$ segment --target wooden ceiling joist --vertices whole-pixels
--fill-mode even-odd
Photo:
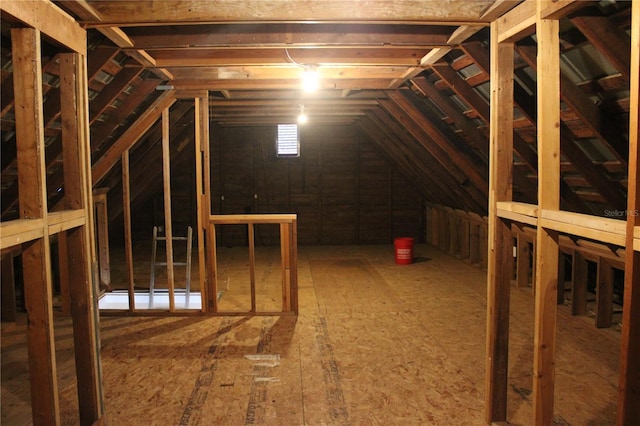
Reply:
[[[335,2],[331,0],[322,0],[311,2],[299,1],[293,6],[288,2],[265,0],[257,3],[249,0],[241,1],[219,1],[215,2],[192,0],[186,0],[145,3],[131,2],[92,1],[91,4],[102,18],[101,22],[84,22],[88,26],[126,26],[168,25],[189,23],[262,22],[289,22],[293,23],[310,22],[320,23],[333,22],[357,23],[364,20],[373,23],[383,23],[392,21],[396,23],[420,23],[438,25],[459,25],[468,24],[474,26],[482,24],[479,19],[482,14],[493,2],[486,0],[480,0],[470,3],[466,1],[456,0],[448,2],[448,7],[444,8],[437,2],[427,2],[415,0],[407,0],[391,3],[379,0],[367,0],[335,7]]]
[[[126,29],[137,48],[153,52],[157,50],[180,50],[188,48],[202,49],[211,48],[229,49],[238,48],[254,48],[258,43],[263,50],[289,48],[291,57],[299,63],[305,63],[297,54],[304,54],[303,48],[327,48],[334,47],[338,49],[347,47],[353,49],[371,48],[375,49],[414,48],[434,47],[446,45],[452,28],[447,26],[394,25],[357,23],[353,24],[286,23],[270,23],[236,24],[229,24],[140,27]]]

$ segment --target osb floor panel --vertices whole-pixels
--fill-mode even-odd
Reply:
[[[101,321],[102,364],[106,412],[110,425],[483,425],[485,350],[486,276],[483,271],[423,244],[415,247],[416,263],[404,266],[395,265],[391,246],[301,247],[299,253],[300,317],[174,317],[103,317]],[[572,317],[567,307],[561,306],[558,315],[555,423],[563,425],[605,425],[614,423],[619,339],[616,329],[597,330],[591,319]],[[511,293],[509,423],[526,426],[532,423],[533,297],[529,291],[513,288]],[[2,425],[30,424],[24,329],[24,321],[2,327]],[[70,320],[59,317],[56,327],[63,424],[78,424]],[[257,277],[277,282],[279,261],[268,256]],[[224,265],[231,280],[247,261],[241,255]]]

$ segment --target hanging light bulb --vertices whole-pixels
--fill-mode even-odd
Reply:
[[[308,119],[304,111],[304,105],[300,105],[300,112],[298,116],[298,122],[299,124],[303,124],[307,122],[308,120]]]
[[[302,78],[303,90],[309,93],[314,92],[318,89],[319,85],[319,76],[317,70],[315,66],[308,66],[304,69]]]

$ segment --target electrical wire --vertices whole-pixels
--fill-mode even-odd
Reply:
[[[287,48],[285,48],[285,53],[290,62],[298,66],[305,67],[304,65],[295,61],[290,55]]]

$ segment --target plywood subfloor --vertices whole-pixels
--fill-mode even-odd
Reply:
[[[101,320],[102,364],[106,410],[111,425],[482,425],[485,357],[486,276],[483,271],[423,244],[415,247],[416,263],[404,267],[393,263],[393,246],[301,247],[299,257],[300,317],[207,318],[105,317]],[[559,307],[556,395],[556,425],[606,425],[614,421],[619,346],[617,330],[597,330],[590,319],[571,317],[566,307]],[[533,298],[529,291],[513,288],[511,301],[509,422],[516,425],[532,424]],[[29,424],[28,386],[24,382],[24,325],[2,326],[2,424]],[[78,424],[72,409],[74,386],[72,362],[67,355],[61,362],[65,424]],[[56,327],[63,355],[71,343],[69,319],[58,319]]]

